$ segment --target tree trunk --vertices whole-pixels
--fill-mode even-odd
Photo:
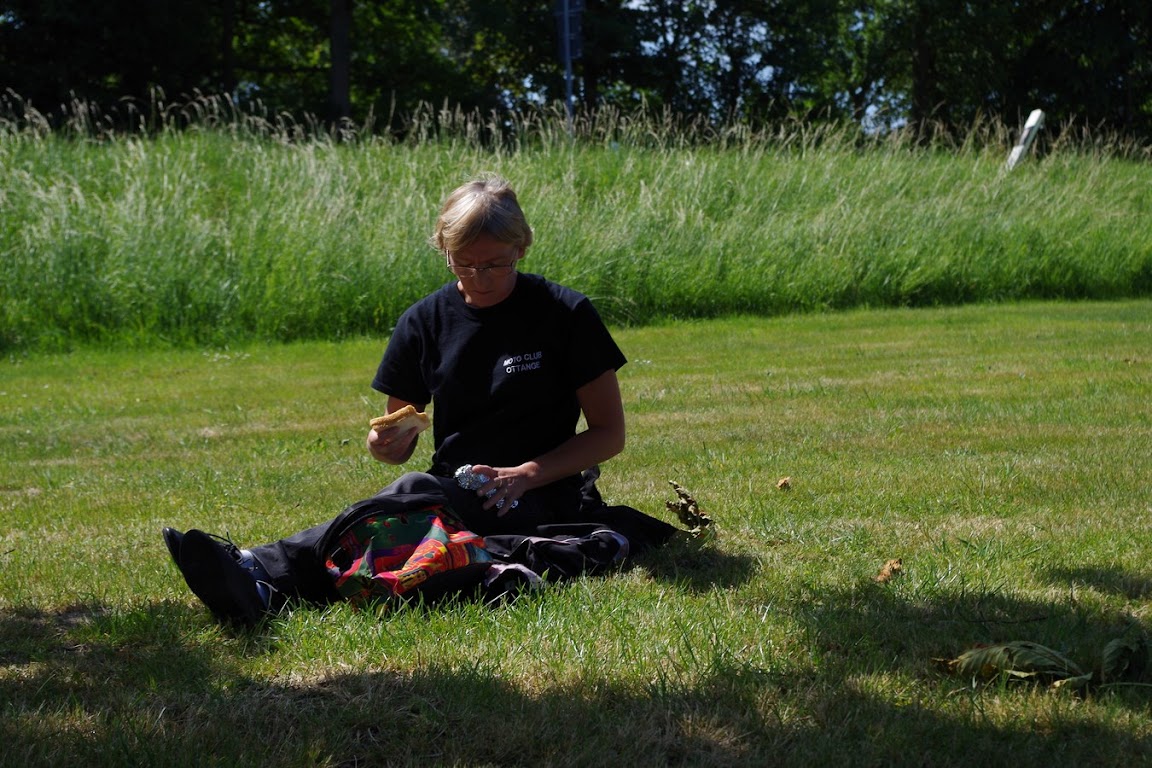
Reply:
[[[352,9],[353,0],[331,0],[330,57],[329,115],[333,124],[351,115],[350,94],[351,43]]]
[[[918,3],[912,29],[910,122],[923,139],[930,133],[929,124],[938,106],[936,102],[937,82],[938,75],[935,49],[931,42],[929,9],[925,8],[925,3]]]
[[[235,23],[236,15],[235,0],[222,0],[220,52],[220,72],[219,81],[223,92],[232,96],[237,86],[235,71]]]

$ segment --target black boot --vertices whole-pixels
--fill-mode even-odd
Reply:
[[[194,529],[182,535],[169,527],[163,530],[164,540],[191,591],[208,607],[220,622],[243,627],[254,627],[268,611],[271,587],[267,582],[260,579],[263,570],[249,552],[241,550],[228,540]]]

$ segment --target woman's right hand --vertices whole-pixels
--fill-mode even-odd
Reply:
[[[395,465],[402,464],[408,460],[414,451],[418,432],[415,428],[401,429],[397,427],[391,427],[378,432],[374,429],[370,429],[367,438],[367,447],[369,452],[376,460],[389,464]]]
[[[419,431],[414,428],[402,429],[398,427],[391,427],[378,432],[374,428],[369,431],[366,442],[369,453],[377,460],[388,464],[397,465],[405,463],[414,452]],[[387,400],[385,413],[391,414],[410,405],[423,413],[426,405],[408,402],[390,395]]]

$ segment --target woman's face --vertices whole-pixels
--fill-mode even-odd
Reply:
[[[486,308],[498,304],[511,294],[515,286],[517,276],[515,265],[524,254],[523,248],[498,240],[487,234],[482,234],[472,243],[458,251],[450,251],[447,255],[448,266],[458,278],[457,287],[468,305],[478,308]]]

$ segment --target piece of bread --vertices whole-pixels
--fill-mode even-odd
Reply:
[[[431,425],[430,417],[425,413],[417,411],[414,406],[408,405],[404,407],[386,415],[375,418],[370,421],[370,427],[379,433],[385,429],[395,427],[403,431],[413,428],[417,429],[417,434],[427,429]]]

